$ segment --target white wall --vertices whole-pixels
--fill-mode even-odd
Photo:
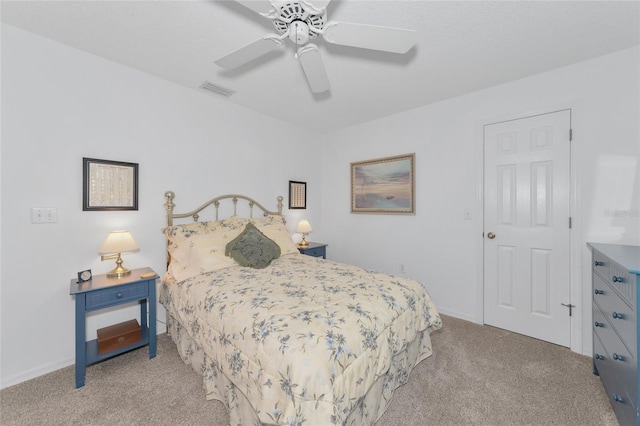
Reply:
[[[329,243],[328,257],[398,274],[400,262],[406,266],[406,274],[424,283],[442,312],[474,321],[482,322],[481,252],[477,248],[482,234],[478,151],[482,141],[482,124],[504,118],[560,106],[572,108],[576,135],[574,153],[578,189],[574,232],[578,239],[574,283],[581,341],[574,349],[588,352],[591,344],[589,291],[589,253],[583,243],[588,241],[640,243],[639,205],[639,57],[637,48],[407,112],[327,135],[315,135],[271,118],[4,25],[2,29],[1,168],[0,324],[1,328],[0,386],[4,387],[74,363],[74,302],[68,293],[70,279],[82,268],[104,274],[113,264],[100,262],[97,250],[110,229],[129,228],[141,246],[140,253],[124,257],[126,267],[150,266],[164,272],[163,193],[170,188],[176,192],[177,210],[190,209],[202,201],[203,194],[238,192],[254,196],[269,207],[277,195],[287,196],[287,180],[301,180],[309,182],[309,210],[287,212],[290,231],[301,217],[309,218],[315,230],[310,239]],[[350,162],[412,152],[416,152],[417,212],[415,216],[359,215],[349,213]],[[140,207],[138,212],[82,212],[81,157],[91,157],[140,163]],[[58,223],[47,225],[30,224],[31,207],[57,207]],[[131,311],[100,313],[89,320],[89,332],[130,316]],[[472,209],[473,220],[463,220],[463,210]],[[322,162],[308,162],[309,157],[322,158]]]
[[[288,180],[308,181],[309,209],[287,213],[291,232],[300,217],[307,217],[317,229],[323,229],[319,209],[321,198],[320,167],[306,158],[320,156],[320,145],[305,131],[214,97],[170,83],[3,24],[2,29],[2,60],[1,253],[1,384],[2,388],[74,363],[74,300],[69,294],[70,279],[79,271],[90,267],[97,274],[113,269],[114,261],[100,262],[97,251],[110,229],[129,229],[139,244],[140,253],[124,256],[125,267],[152,267],[162,275],[164,271],[164,191],[173,189],[178,212],[193,209],[205,201],[205,197],[234,192],[253,196],[266,207],[275,209],[278,194],[288,199]],[[84,157],[139,163],[139,210],[126,212],[82,212],[82,161]],[[88,321],[89,337],[95,337],[95,329],[129,318],[138,308],[96,314]],[[58,219],[56,224],[31,224],[31,207],[56,207]]]
[[[478,183],[482,175],[482,125],[504,119],[568,107],[572,110],[574,176],[577,190],[574,205],[572,303],[578,306],[572,326],[572,350],[590,354],[591,334],[590,253],[584,244],[588,241],[640,244],[639,192],[640,188],[640,68],[639,51],[637,47],[536,76],[423,107],[334,133],[326,137],[323,163],[323,221],[331,258],[397,274],[400,263],[405,264],[406,274],[421,281],[428,289],[442,312],[482,323],[482,230],[481,187]],[[350,214],[350,162],[358,161],[416,152],[416,216],[362,215]],[[464,208],[473,209],[473,220],[463,220]]]

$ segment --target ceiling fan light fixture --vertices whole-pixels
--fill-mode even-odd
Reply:
[[[297,1],[292,1],[286,2],[279,7],[277,16],[272,23],[280,34],[288,34],[293,30],[293,26],[298,22],[306,24],[308,27],[309,38],[315,38],[319,35],[314,29],[322,30],[326,21],[326,14],[324,10],[318,13],[311,12],[307,10]]]
[[[296,21],[291,24],[289,33],[289,37],[292,42],[297,45],[304,45],[308,43],[310,38],[309,31],[309,26],[305,23],[300,21]]]

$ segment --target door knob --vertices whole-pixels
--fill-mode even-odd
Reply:
[[[487,236],[489,239],[493,239],[495,238],[495,234],[493,232],[489,232],[487,235]]]

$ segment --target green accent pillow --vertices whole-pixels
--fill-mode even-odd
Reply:
[[[281,254],[279,245],[267,237],[251,223],[248,223],[242,233],[226,245],[225,251],[225,255],[233,258],[236,262],[242,266],[258,269],[262,269],[268,266],[272,260],[279,258]]]

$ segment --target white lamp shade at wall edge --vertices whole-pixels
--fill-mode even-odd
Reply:
[[[105,255],[127,252],[134,252],[139,251],[139,247],[129,231],[123,230],[116,231],[112,231],[107,237],[100,248],[98,254]]]

